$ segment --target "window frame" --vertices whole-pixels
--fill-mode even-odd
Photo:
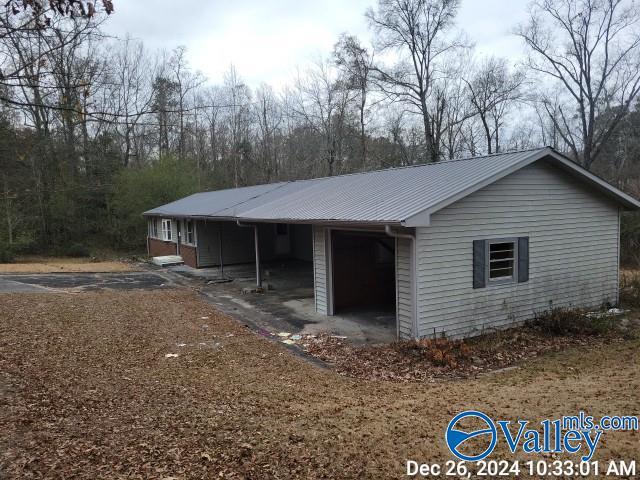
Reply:
[[[158,219],[154,216],[151,220],[151,229],[150,236],[153,238],[159,238]]]
[[[196,241],[195,232],[195,224],[193,220],[189,219],[183,220],[185,244],[190,245],[195,245]]]
[[[169,219],[163,218],[162,221],[162,241],[173,242],[172,219]]]
[[[518,283],[518,267],[519,259],[518,242],[518,237],[502,237],[504,238],[486,239],[485,242],[485,282],[486,286],[495,285],[501,285],[514,283]],[[513,244],[513,268],[511,276],[500,277],[492,279],[490,274],[491,272],[491,262],[490,253],[492,244],[499,244],[502,243],[509,243]]]

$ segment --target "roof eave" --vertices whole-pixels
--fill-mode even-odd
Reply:
[[[640,202],[562,155],[550,147],[545,147],[519,162],[472,186],[434,205],[428,207],[409,216],[401,224],[408,227],[428,226],[432,215],[436,212],[489,185],[541,159],[549,158],[557,165],[570,173],[595,186],[604,194],[628,210],[640,210]]]
[[[401,220],[369,220],[316,218],[312,219],[272,218],[255,218],[240,216],[221,216],[199,215],[188,215],[165,212],[146,212],[141,215],[148,217],[154,217],[177,218],[183,219],[187,218],[192,219],[208,221],[229,221],[234,222],[238,221],[254,223],[274,223],[297,224],[320,225],[342,225],[371,226],[384,227],[385,225],[398,226],[405,226]]]

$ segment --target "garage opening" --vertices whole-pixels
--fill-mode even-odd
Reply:
[[[333,230],[332,235],[334,314],[363,312],[380,313],[395,313],[395,240],[383,234],[374,233],[339,231]]]

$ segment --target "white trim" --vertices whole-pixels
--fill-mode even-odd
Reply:
[[[519,260],[518,241],[518,237],[506,237],[504,238],[485,239],[485,284],[487,288],[494,285],[502,285],[510,283],[517,283],[518,279],[518,264]],[[501,243],[513,243],[513,260],[512,275],[508,276],[491,279],[490,275],[491,271],[490,246],[493,244],[498,244]]]
[[[325,247],[325,268],[327,277],[326,280],[326,288],[327,316],[333,316],[335,311],[334,300],[333,264],[332,243],[333,238],[332,234],[333,228],[324,228],[325,241],[324,239]]]
[[[181,239],[181,243],[190,246],[195,246],[197,245],[195,221],[190,219],[183,219],[182,224],[184,232]],[[192,241],[189,241],[189,231],[187,225],[190,222],[192,233]]]
[[[175,239],[173,239],[172,222],[172,219],[167,218],[163,218],[162,221],[161,237],[162,241],[175,242]]]

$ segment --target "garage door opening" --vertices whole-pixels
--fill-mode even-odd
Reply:
[[[385,235],[374,233],[332,231],[333,279],[334,314],[351,313],[395,313],[395,240]]]

